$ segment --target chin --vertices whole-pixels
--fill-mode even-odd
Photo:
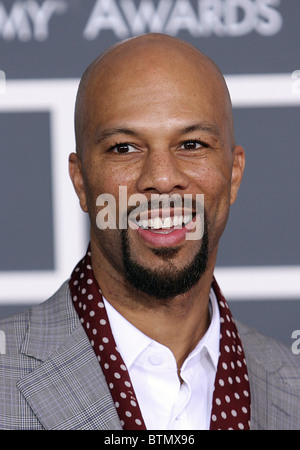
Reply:
[[[179,254],[180,248],[158,248],[152,249],[153,254],[162,261],[155,266],[148,267],[134,260],[130,247],[127,230],[123,230],[122,237],[122,245],[123,263],[125,276],[129,284],[137,291],[142,293],[151,298],[164,303],[168,300],[188,292],[200,279],[207,269],[208,257],[208,238],[207,233],[205,231],[198,250],[190,262],[181,267],[176,261],[176,257]]]

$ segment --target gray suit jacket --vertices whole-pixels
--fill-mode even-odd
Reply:
[[[0,321],[0,429],[94,429],[115,430],[122,428],[103,374],[97,359],[72,305],[67,281],[54,296],[42,304],[35,306],[30,310]],[[300,429],[300,358],[283,346],[238,323],[247,359],[252,399],[251,429]]]

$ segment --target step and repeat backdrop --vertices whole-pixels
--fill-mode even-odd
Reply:
[[[247,160],[245,174],[238,200],[232,208],[228,225],[220,246],[216,275],[236,317],[291,346],[293,332],[300,329],[300,92],[300,1],[290,0],[1,0],[0,5],[0,201],[0,318],[47,299],[67,277],[86,249],[88,238],[88,220],[81,211],[68,175],[68,156],[74,149],[73,111],[77,86],[84,69],[98,54],[117,41],[148,32],[158,32],[180,37],[190,42],[216,61],[226,78],[233,101],[237,142],[245,147]]]

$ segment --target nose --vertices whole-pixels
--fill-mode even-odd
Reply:
[[[170,194],[187,189],[189,184],[188,177],[178,159],[169,149],[164,150],[160,148],[155,149],[150,149],[144,161],[143,167],[137,182],[137,191],[144,193]]]

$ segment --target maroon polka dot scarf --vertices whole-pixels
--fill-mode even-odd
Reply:
[[[124,430],[145,430],[146,428],[127,369],[117,348],[113,337],[101,292],[92,271],[90,249],[74,270],[70,279],[69,284],[74,306],[94,350],[104,374]],[[211,430],[226,430],[230,429],[239,430],[249,429],[250,419],[250,391],[246,363],[239,335],[227,304],[215,280],[212,285],[219,304],[221,325],[220,354],[215,382],[210,426]]]

